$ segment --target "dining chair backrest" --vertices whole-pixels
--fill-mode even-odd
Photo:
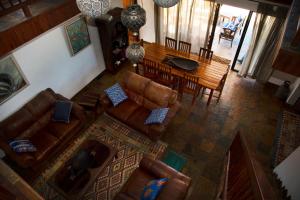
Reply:
[[[183,92],[187,92],[189,93],[194,91],[194,92],[198,91],[199,87],[200,86],[198,82],[199,82],[199,77],[196,77],[196,76],[185,73],[183,78],[181,86],[182,86],[182,90]]]
[[[199,53],[199,57],[200,57],[211,60],[213,55],[213,51],[209,50],[210,49],[202,48],[201,46]]]
[[[182,41],[179,41],[179,45],[178,50],[182,52],[187,53],[189,54],[191,51],[191,43],[186,42]]]
[[[224,74],[221,80],[218,88],[217,89],[218,91],[222,91],[226,81],[228,74],[229,71],[227,71],[226,74]]]
[[[143,60],[143,72],[145,77],[152,79],[156,78],[158,75],[157,63],[155,61],[145,58]]]
[[[163,85],[164,81],[166,84],[171,84],[172,80],[172,68],[169,66],[165,64],[161,63],[159,63],[158,66],[158,75],[160,82],[161,80]]]
[[[165,39],[165,47],[166,47],[176,50],[177,48],[177,40],[167,37]]]

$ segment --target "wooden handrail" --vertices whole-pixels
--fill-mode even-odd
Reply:
[[[0,32],[0,42],[1,46],[0,51],[0,57],[4,56],[27,42],[28,42],[41,34],[49,30],[80,13],[76,4],[76,0],[67,0],[59,6],[50,9],[19,24],[7,30]]]
[[[17,198],[15,199],[34,200],[44,200],[44,198],[40,196],[37,192],[16,173],[0,159],[0,186],[6,190],[11,194],[12,194]]]
[[[22,9],[26,17],[31,17],[32,15],[28,7],[28,5],[32,4],[33,3],[38,0],[0,0],[0,17],[4,16],[17,10]]]

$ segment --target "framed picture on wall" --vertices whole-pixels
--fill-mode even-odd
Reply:
[[[85,20],[84,17],[79,17],[79,18],[66,25],[65,24],[65,29],[69,45],[72,56],[76,55],[78,53],[89,45],[91,42],[89,35],[88,28]]]
[[[2,104],[3,103],[29,85],[29,83],[25,77],[19,66],[16,61],[12,55],[8,56],[0,59],[0,104]]]

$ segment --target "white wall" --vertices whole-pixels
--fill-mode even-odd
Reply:
[[[49,87],[55,91],[69,98],[73,97],[78,92],[105,69],[105,66],[100,42],[97,30],[95,27],[89,27],[92,44],[80,52],[72,58],[68,45],[64,29],[64,24],[62,24],[57,27],[36,38],[23,46],[15,50],[12,54],[20,66],[30,85],[0,106],[0,121],[2,120],[17,110],[32,98],[39,92]]]
[[[138,4],[142,6],[145,9],[146,13],[146,23],[140,30],[140,38],[143,39],[148,42],[156,42],[155,31],[155,18],[154,5],[154,1],[152,0],[143,0],[143,4],[141,3],[142,1],[140,0],[138,0]]]
[[[300,198],[300,189],[299,191],[300,185],[300,175],[299,171],[300,167],[300,147],[298,147],[293,153],[275,168],[274,171],[278,176],[288,191],[288,195],[291,195],[292,199],[293,200],[299,200]]]

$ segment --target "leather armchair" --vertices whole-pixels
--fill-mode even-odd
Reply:
[[[186,196],[191,183],[191,178],[177,171],[163,163],[163,162],[146,157],[141,160],[139,168],[136,169],[129,178],[128,180],[121,190],[116,196],[113,200],[139,200],[142,194],[142,192],[147,183],[154,179],[165,178],[169,178],[168,182],[158,195],[157,200],[180,200],[185,199]]]
[[[152,81],[149,79],[128,71],[125,75],[121,85],[124,90],[129,98],[114,108],[108,97],[104,94],[101,96],[100,101],[106,113],[112,116],[126,124],[131,127],[144,134],[154,141],[159,139],[165,130],[172,119],[173,119],[180,107],[180,104],[177,100],[177,91]],[[149,115],[151,111],[156,108],[160,108],[162,107],[168,107],[169,111],[166,118],[162,124],[145,125],[144,123],[146,119]]]

